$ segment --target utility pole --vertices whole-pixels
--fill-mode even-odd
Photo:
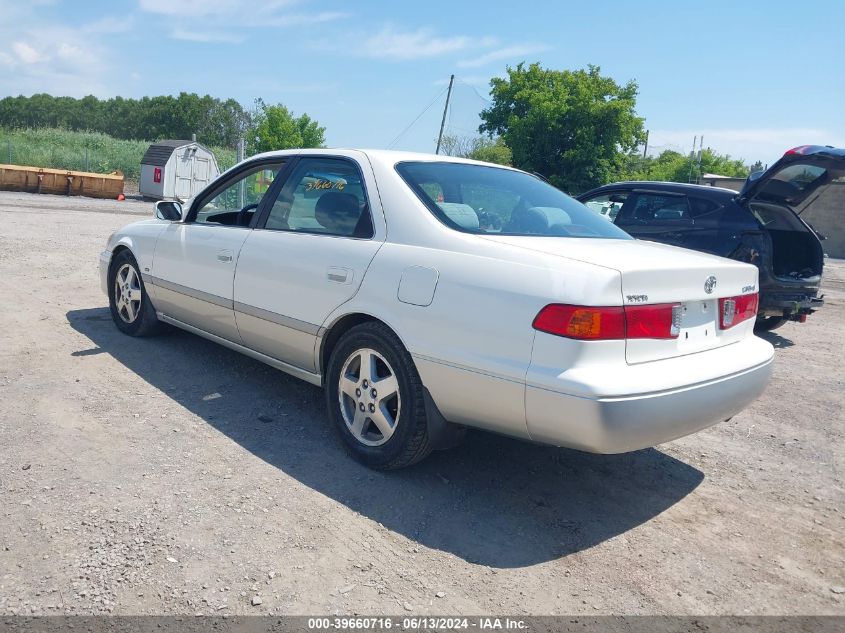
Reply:
[[[436,149],[436,154],[439,154],[445,123],[445,121],[450,101],[451,94],[454,80],[455,77],[453,73],[450,77],[445,105],[444,108],[440,129],[438,137]]]
[[[695,150],[696,144],[698,140],[698,136],[695,134],[692,149],[690,156],[690,165],[688,179],[688,183],[691,183],[692,181],[693,166],[695,158]]]
[[[701,175],[701,165],[703,145],[703,134],[699,141],[699,149],[697,159],[697,181],[700,180]]]
[[[646,130],[645,141],[643,153],[643,159],[645,159],[647,154],[649,138],[649,130]]]

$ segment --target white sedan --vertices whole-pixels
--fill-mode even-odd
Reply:
[[[149,335],[164,322],[211,339],[325,389],[329,416],[352,453],[370,467],[388,469],[411,465],[435,449],[454,445],[468,426],[534,441],[602,453],[634,451],[689,434],[734,415],[760,395],[770,376],[774,348],[753,334],[757,302],[757,270],[754,266],[678,248],[636,240],[545,182],[519,170],[448,157],[395,152],[320,149],[281,151],[255,156],[227,171],[188,204],[157,202],[156,218],[137,222],[114,233],[100,259],[100,274],[116,326],[129,336]]]

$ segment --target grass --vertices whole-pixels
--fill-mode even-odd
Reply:
[[[13,129],[0,128],[0,163],[104,173],[120,170],[128,180],[139,180],[140,160],[150,144],[146,141],[120,140],[101,133],[72,131],[45,128],[39,129]],[[227,148],[211,148],[215,154],[221,172],[235,164],[235,151]]]

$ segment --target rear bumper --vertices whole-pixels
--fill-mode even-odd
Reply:
[[[101,289],[106,296],[108,296],[108,272],[112,255],[112,251],[106,250],[100,253],[98,265]]]
[[[789,316],[803,314],[809,314],[823,306],[824,298],[817,296],[818,289],[814,291],[806,292],[764,292],[761,296],[758,313],[762,316],[771,316],[782,315]]]
[[[771,345],[755,337],[752,344],[741,343],[727,347],[736,347],[734,352],[747,354],[745,368],[717,378],[645,393],[594,397],[568,394],[543,387],[528,385],[526,391],[526,414],[529,433],[534,440],[596,453],[621,453],[649,447],[693,433],[729,418],[743,409],[762,393],[771,375],[773,352]],[[654,362],[630,367],[630,373],[650,372],[653,378],[652,385],[665,375],[667,367],[655,368],[659,364],[668,365],[669,372],[680,370],[675,376],[676,381],[685,377],[682,368],[691,358]],[[699,358],[698,362],[708,363],[708,359]],[[708,356],[707,352],[690,356]]]

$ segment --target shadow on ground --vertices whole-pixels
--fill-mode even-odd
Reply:
[[[765,331],[763,332],[754,332],[757,336],[769,342],[777,349],[782,349],[794,346],[794,342],[790,339],[783,336],[774,331]]]
[[[106,307],[71,311],[66,315],[71,326],[90,339],[95,347],[73,352],[77,358],[106,352],[132,371],[258,457],[320,493],[424,546],[449,552],[469,562],[503,568],[533,565],[586,549],[647,522],[689,494],[703,479],[702,472],[655,449],[614,456],[600,456],[521,442],[481,432],[471,434],[462,448],[436,453],[412,468],[392,473],[371,472],[348,456],[326,418],[323,391],[199,337],[178,331],[151,339],[133,339],[117,332]]]

